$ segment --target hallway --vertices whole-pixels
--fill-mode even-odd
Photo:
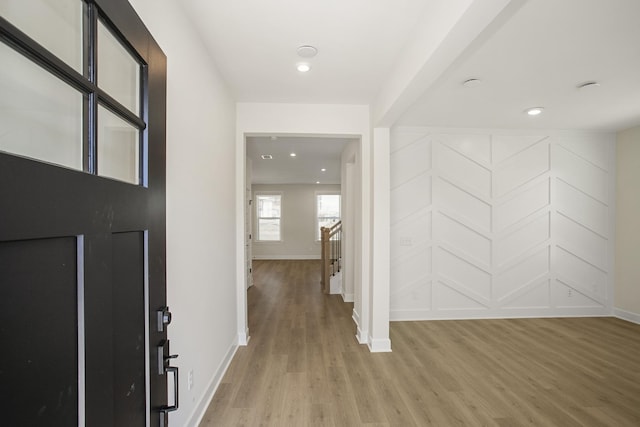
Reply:
[[[348,384],[347,363],[369,353],[367,348],[358,344],[355,339],[355,329],[351,316],[352,304],[345,304],[339,295],[323,295],[320,290],[320,261],[313,260],[295,261],[253,261],[254,286],[248,290],[250,341],[248,346],[239,348],[200,426],[270,425],[274,426],[335,425],[359,425],[358,412]]]
[[[351,313],[352,305],[343,303],[339,295],[322,295],[319,283],[320,261],[254,261],[255,285],[248,291],[251,340],[248,346],[239,348],[202,421],[201,426],[441,426],[635,426],[640,425],[640,361],[635,355],[640,354],[640,326],[612,318],[587,318],[395,322],[390,325],[394,353],[369,353],[367,347],[357,343]]]

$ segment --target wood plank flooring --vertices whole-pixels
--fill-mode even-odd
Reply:
[[[320,290],[320,264],[316,261],[255,261],[254,266],[255,285],[249,290],[249,322],[251,338],[249,345],[239,349],[199,426],[501,426],[640,426],[640,326],[612,318],[589,318],[392,322],[390,330],[393,352],[373,354],[355,340],[355,328],[351,317],[352,305],[343,303],[339,296],[323,295]]]

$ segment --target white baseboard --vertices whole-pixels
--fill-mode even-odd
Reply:
[[[368,342],[367,335],[368,337],[368,331],[364,330],[366,331],[361,330],[360,325],[360,315],[359,315],[354,306],[352,313],[352,318],[356,326],[356,338],[359,344],[367,344]]]
[[[188,426],[197,427],[201,422],[212,399],[238,348],[238,343],[233,343],[229,349],[208,385],[201,399],[194,409],[186,424]]]
[[[239,332],[237,338],[237,345],[240,346],[247,346],[250,339],[248,328],[243,332]]]
[[[342,292],[342,272],[338,272],[338,273],[332,276],[331,275],[329,281],[330,283],[330,294],[341,294]]]
[[[625,320],[633,323],[640,324],[640,314],[631,312],[624,310],[616,308],[613,309],[614,313],[614,316],[623,320]]]
[[[536,308],[489,310],[430,310],[426,309],[410,310],[390,310],[390,321],[416,321],[439,320],[493,319],[526,318],[567,317],[602,317],[611,316],[611,309],[604,307],[589,308],[585,307],[568,308],[563,307],[551,309],[545,308],[536,309]]]
[[[359,344],[368,344],[367,335],[366,331],[361,331],[360,327],[358,325],[356,332],[356,339]]]
[[[253,258],[255,260],[317,260],[321,259],[321,255],[301,255],[254,255]]]
[[[342,294],[343,302],[350,303],[354,302],[354,294],[352,293],[344,293]]]
[[[391,342],[389,338],[383,339],[375,339],[370,337],[368,345],[370,352],[391,352]]]

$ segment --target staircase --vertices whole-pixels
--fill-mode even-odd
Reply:
[[[322,291],[327,294],[331,293],[331,280],[341,273],[342,253],[342,222],[340,221],[330,227],[321,227],[321,254],[322,264],[321,287]]]

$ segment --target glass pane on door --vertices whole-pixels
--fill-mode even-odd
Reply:
[[[76,169],[83,170],[83,107],[84,95],[0,41],[0,127],[0,151],[32,158]]]
[[[80,0],[0,0],[0,15],[23,32],[77,71],[83,73],[83,24],[85,13],[85,3]]]
[[[140,179],[139,175],[140,153],[140,139],[139,130],[131,125],[102,106],[98,107],[98,175],[113,178],[138,185]]]
[[[98,86],[135,114],[140,114],[140,66],[138,62],[125,48],[122,44],[110,31],[103,23],[99,21],[98,26]]]

